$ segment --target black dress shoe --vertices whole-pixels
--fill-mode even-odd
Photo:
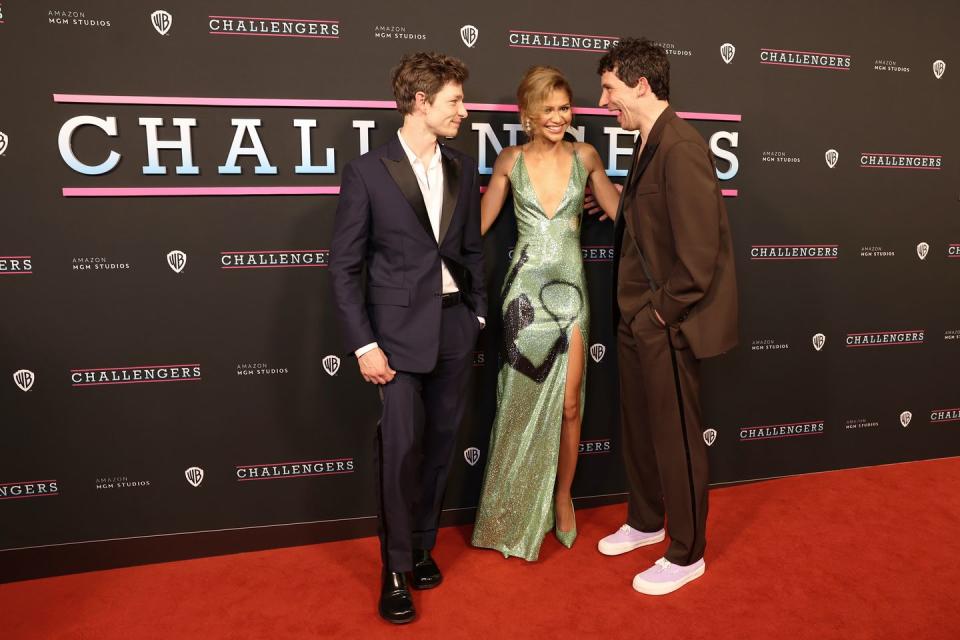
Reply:
[[[412,586],[416,589],[430,589],[439,585],[442,582],[443,576],[428,550],[416,549],[413,552]]]
[[[405,573],[394,572],[385,570],[383,574],[382,588],[379,604],[379,613],[381,617],[391,623],[400,624],[407,623],[413,620],[416,615],[411,596],[407,587]]]

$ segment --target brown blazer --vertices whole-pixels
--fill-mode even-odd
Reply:
[[[653,309],[658,312],[670,328],[674,346],[681,348],[689,346],[697,358],[713,357],[727,351],[737,344],[738,304],[732,245],[728,219],[709,148],[700,134],[668,107],[654,124],[642,153],[630,171],[624,190],[615,232],[615,254],[620,265],[615,265],[616,295],[621,316],[629,323],[643,310],[648,316],[636,320],[656,323]],[[651,289],[640,260],[639,250],[643,253],[652,276],[658,286],[655,292]]]

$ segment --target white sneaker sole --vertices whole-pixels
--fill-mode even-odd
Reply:
[[[658,535],[648,538],[638,542],[626,543],[609,543],[602,539],[598,543],[598,550],[603,554],[609,556],[614,556],[623,554],[644,546],[661,542],[665,539],[665,531],[661,531]]]
[[[633,578],[633,589],[638,592],[647,595],[665,595],[677,590],[686,584],[702,576],[705,572],[705,563],[700,568],[681,580],[675,582],[665,583],[649,583],[640,579],[639,574]]]

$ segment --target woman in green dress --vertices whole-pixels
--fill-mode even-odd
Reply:
[[[499,155],[481,205],[481,227],[484,235],[494,222],[506,198],[508,187],[512,189],[518,238],[502,291],[504,338],[497,393],[498,405],[472,544],[535,561],[544,535],[553,526],[560,541],[569,548],[577,534],[570,491],[577,461],[584,394],[589,312],[580,244],[580,224],[587,181],[606,216],[614,217],[620,196],[606,174],[598,152],[589,144],[568,141],[563,138],[572,120],[572,91],[566,78],[555,68],[539,66],[529,69],[517,90],[521,121],[528,138],[527,144],[505,148]]]

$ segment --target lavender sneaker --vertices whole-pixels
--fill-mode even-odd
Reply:
[[[622,554],[643,546],[663,541],[665,537],[665,531],[662,529],[656,532],[648,533],[639,531],[624,523],[616,532],[605,537],[598,542],[598,549],[603,555],[613,556]]]
[[[650,568],[636,575],[633,581],[633,589],[646,595],[663,595],[673,592],[689,582],[703,575],[705,571],[705,563],[702,558],[698,561],[688,566],[681,566],[672,563],[665,558],[661,558]]]

